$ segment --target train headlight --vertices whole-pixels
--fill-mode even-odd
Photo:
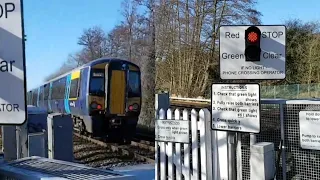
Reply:
[[[101,110],[102,109],[102,105],[95,102],[92,102],[90,105],[90,106],[92,109],[96,109]]]
[[[131,105],[130,104],[128,108],[130,111],[137,110],[139,107],[139,105],[135,103],[135,104]]]
[[[96,102],[92,102],[90,106],[92,107],[90,108],[96,109],[98,105]]]
[[[136,110],[139,108],[139,105],[135,103],[134,105],[133,103],[133,109]]]

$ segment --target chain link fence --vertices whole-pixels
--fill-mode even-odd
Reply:
[[[269,86],[261,86],[261,98],[266,98],[275,99],[279,98],[290,99],[312,98],[318,98],[320,95],[320,83],[316,83],[318,84],[295,84],[289,85]]]
[[[320,100],[314,100],[316,101],[308,100],[261,100],[261,132],[256,135],[256,142],[273,142],[276,153],[276,165],[277,169],[276,178],[278,180],[320,180],[320,151],[316,150],[302,149],[300,145],[300,134],[299,112],[302,111],[320,111]],[[243,180],[250,180],[250,135],[244,132],[241,136],[241,153],[238,151],[238,158],[241,159],[242,169],[241,175]],[[279,147],[283,146],[283,148]]]

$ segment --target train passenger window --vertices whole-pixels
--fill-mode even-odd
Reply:
[[[58,90],[57,85],[58,87],[58,81],[54,81],[52,85],[52,92],[51,99],[59,99],[57,98],[58,96],[57,93],[58,95]]]
[[[128,97],[139,97],[141,96],[140,87],[140,77],[139,72],[134,71],[130,71],[129,74],[129,84],[128,93]]]
[[[57,87],[57,99],[64,99],[65,92],[66,78],[67,77],[64,77],[60,79],[59,80]]]
[[[27,101],[28,105],[31,105],[32,103],[32,91],[29,91],[28,93],[28,97]]]
[[[79,80],[80,80],[78,77],[77,79],[73,79],[71,82],[70,89],[70,93],[69,98],[74,98],[78,97],[79,84]]]
[[[62,78],[53,82],[52,91],[52,99],[64,99],[65,92],[66,78],[65,76],[64,78]]]
[[[49,89],[50,85],[48,84],[46,84],[44,88],[44,100],[48,100],[49,98]]]
[[[32,93],[33,94],[32,99],[33,97],[32,101],[32,105],[37,105],[38,91],[37,89],[34,89]]]
[[[44,87],[42,86],[40,87],[39,96],[39,100],[41,103],[44,99]]]

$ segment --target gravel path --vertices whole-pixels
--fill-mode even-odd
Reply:
[[[145,162],[142,162],[132,157],[125,156],[123,155],[119,152],[112,152],[112,150],[95,144],[80,138],[74,135],[74,156],[75,162],[88,165],[89,166],[93,167],[110,168],[126,166],[131,165],[142,164]]]

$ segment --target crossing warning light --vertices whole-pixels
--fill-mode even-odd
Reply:
[[[259,28],[255,26],[250,26],[249,28],[245,30],[245,55],[246,61],[260,61],[261,48],[260,47],[261,32]]]

